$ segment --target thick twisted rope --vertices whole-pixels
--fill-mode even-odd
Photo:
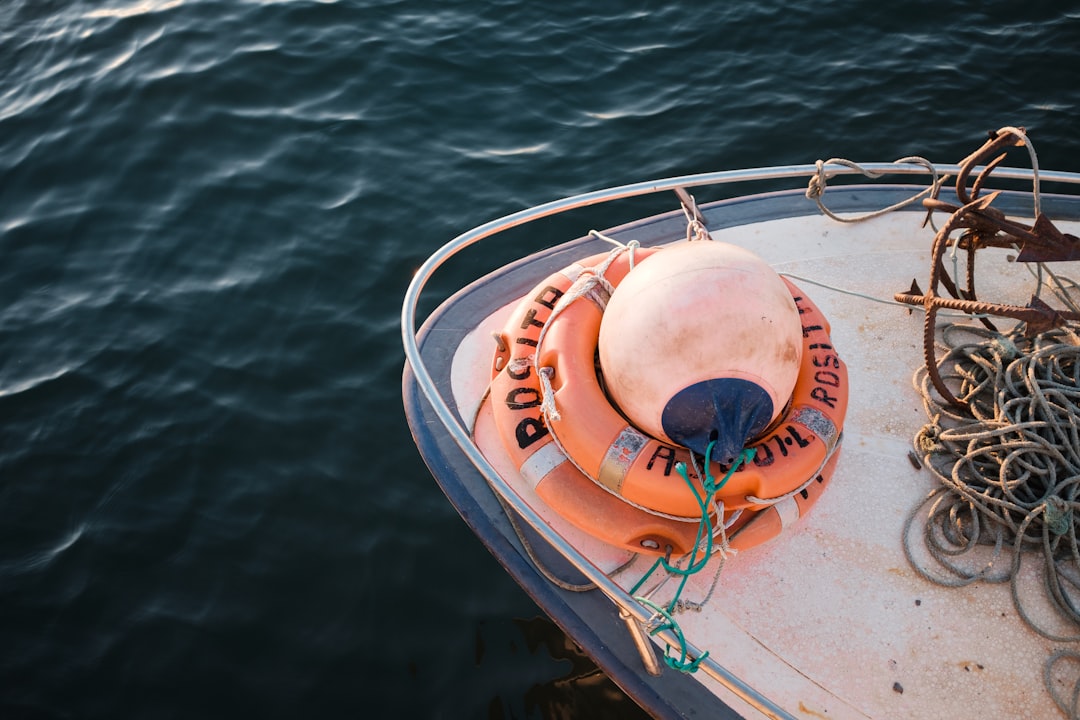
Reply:
[[[908,515],[904,528],[904,550],[913,568],[926,579],[945,586],[961,586],[977,581],[1010,583],[1013,602],[1019,615],[1035,632],[1055,642],[1080,642],[1080,555],[1076,528],[1080,518],[1080,337],[1074,328],[1055,329],[1027,339],[1018,328],[1004,336],[973,326],[949,326],[943,332],[947,352],[938,362],[939,372],[968,407],[967,413],[945,403],[934,390],[925,367],[915,373],[915,387],[922,393],[929,422],[916,434],[915,447],[940,485]],[[1024,558],[1040,563],[1048,603],[1073,631],[1052,630],[1033,617],[1020,595],[1017,579]],[[1046,666],[1047,687],[1063,712],[1076,719],[1080,686],[1067,701],[1050,684],[1051,665],[1061,660],[1057,653]],[[918,561],[912,550],[913,527],[918,516],[925,516],[923,542],[932,560]],[[972,341],[959,342],[961,330]],[[989,546],[993,548],[989,553],[973,551]]]

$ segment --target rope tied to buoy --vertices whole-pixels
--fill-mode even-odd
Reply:
[[[537,340],[536,352],[529,356],[541,381],[543,415],[547,421],[558,421],[562,418],[557,408],[552,381],[555,371],[553,367],[539,367],[540,350],[549,328],[553,325],[552,321],[574,302],[583,298],[589,298],[601,308],[605,307],[615,289],[605,276],[609,267],[623,253],[629,253],[631,269],[634,265],[636,251],[641,245],[636,239],[624,244],[593,230],[590,235],[616,246],[602,263],[594,267],[584,268],[567,291],[560,297],[544,325]]]
[[[1080,642],[1080,546],[1077,536],[1080,513],[1080,335],[1074,326],[1056,328],[1027,338],[1022,324],[1003,335],[981,327],[952,325],[943,328],[944,354],[938,361],[938,371],[966,407],[949,404],[938,394],[924,366],[912,378],[921,395],[928,420],[913,441],[926,466],[940,484],[909,514],[904,525],[904,549],[911,566],[923,577],[939,585],[957,587],[979,581],[1010,584],[1012,600],[1018,615],[1033,631],[1054,642]],[[1019,577],[1023,560],[1034,561],[1044,581],[1043,613],[1033,612],[1020,592]],[[1080,685],[1067,702],[1050,683],[1052,666],[1061,659],[1059,651],[1048,662],[1044,674],[1049,692],[1065,714],[1076,719]],[[923,516],[922,540],[929,557],[916,558],[912,544],[918,517]]]
[[[704,569],[715,552],[714,534],[710,512],[715,506],[716,495],[740,466],[753,460],[757,450],[745,447],[718,482],[711,470],[711,454],[716,442],[712,441],[708,444],[704,458],[704,473],[699,472],[704,493],[698,492],[685,463],[676,463],[675,468],[694,495],[702,513],[693,550],[685,559],[689,560],[686,567],[671,563],[668,557],[659,557],[631,589],[629,595],[655,613],[649,627],[649,634],[654,635],[665,630],[672,630],[678,642],[678,657],[672,655],[673,646],[667,645],[663,659],[670,668],[692,674],[709,654],[707,650],[691,662],[683,631],[674,616],[679,610],[689,608],[700,610],[702,604],[688,603],[681,599],[689,578]],[[637,593],[648,579],[661,567],[669,575],[681,578],[679,584],[671,600],[665,606]],[[720,527],[721,567],[727,552],[727,533]],[[722,510],[718,510],[717,520],[722,523]]]

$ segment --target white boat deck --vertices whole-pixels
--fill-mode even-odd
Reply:
[[[833,481],[809,515],[777,540],[729,558],[705,610],[676,616],[688,637],[730,671],[798,718],[921,718],[954,717],[1052,718],[1061,715],[1043,687],[1043,665],[1058,646],[1031,631],[1017,616],[1007,584],[945,588],[923,579],[911,568],[901,547],[904,518],[933,486],[929,472],[915,469],[907,457],[915,431],[926,421],[921,402],[911,383],[912,372],[922,364],[922,313],[854,297],[799,280],[803,278],[883,299],[908,288],[914,277],[926,288],[932,230],[921,226],[923,213],[901,212],[852,226],[815,216],[771,221],[714,232],[714,239],[750,248],[795,281],[831,319],[833,343],[850,369],[850,397],[842,453]],[[630,556],[580,533],[549,511],[507,463],[492,427],[490,413],[481,408],[476,432],[480,449],[536,511],[601,568],[615,569]],[[490,332],[500,328],[513,303],[487,318],[455,355],[452,373],[455,398],[465,418],[484,393],[492,348]],[[1006,262],[1002,251],[982,250],[976,275],[980,299],[1025,304],[1035,281],[1024,266]],[[1022,587],[1031,591],[1032,606],[1052,628],[1055,620],[1039,602],[1043,584],[1030,561],[1023,569]],[[714,578],[712,565],[692,579],[683,598],[704,599]],[[697,673],[726,702],[749,718],[760,715],[716,682]],[[628,590],[652,563],[643,556],[615,579]],[[1080,263],[1055,265],[1064,275],[1080,276]],[[1080,235],[1080,223],[1059,223],[1063,231]],[[666,600],[677,583],[671,581],[654,598]]]

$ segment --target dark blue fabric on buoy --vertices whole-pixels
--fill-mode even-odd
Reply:
[[[675,442],[703,456],[710,441],[716,439],[711,458],[728,466],[738,455],[748,440],[764,430],[772,418],[774,409],[768,392],[760,386],[748,380],[733,378],[721,378],[700,382],[683,389],[670,399],[665,406],[661,418],[663,430]]]

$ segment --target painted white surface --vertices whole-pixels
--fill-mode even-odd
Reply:
[[[687,635],[731,670],[797,716],[811,718],[1052,718],[1061,716],[1042,686],[1043,664],[1057,646],[1028,629],[1016,615],[1007,585],[975,584],[965,588],[942,588],[916,575],[903,555],[901,536],[905,516],[933,486],[928,472],[914,469],[907,457],[913,435],[926,419],[910,378],[922,361],[922,313],[860,299],[794,279],[831,320],[833,344],[848,365],[851,391],[842,455],[832,482],[814,509],[777,540],[728,559],[707,609],[677,616]],[[781,272],[885,299],[908,287],[914,277],[926,288],[932,230],[920,227],[921,213],[896,213],[867,223],[844,225],[819,217],[787,219],[716,232],[715,239],[750,248]],[[475,405],[486,384],[492,344],[489,332],[500,327],[509,306],[484,321],[454,359],[455,396],[461,406]],[[980,299],[1024,304],[1034,284],[1026,268],[1006,262],[1003,251],[980,251],[976,277]],[[526,483],[518,481],[519,492],[564,535],[602,567],[617,568],[628,556],[571,528],[547,510]],[[479,445],[500,472],[516,475],[503,459],[488,413],[480,412]],[[713,578],[712,566],[692,579],[683,598],[698,600],[706,595]],[[618,580],[630,588],[651,561],[640,557]],[[1023,570],[1024,587],[1039,595],[1041,582],[1029,563]],[[734,707],[756,716],[717,686],[716,692]],[[1080,276],[1080,264],[1058,266],[1064,275]],[[1060,223],[1064,231],[1080,235],[1080,224]],[[672,581],[655,598],[661,600],[675,587]]]

